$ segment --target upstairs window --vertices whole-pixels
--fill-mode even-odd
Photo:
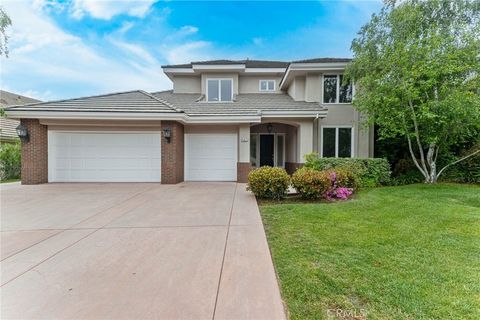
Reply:
[[[274,80],[260,80],[259,85],[259,91],[263,92],[274,91],[275,91],[276,83],[276,81]]]
[[[343,81],[343,75],[324,75],[323,80],[323,103],[351,103],[353,95],[353,88],[352,84],[342,85]]]
[[[233,83],[232,79],[207,79],[207,102],[228,102],[232,101],[233,97]]]

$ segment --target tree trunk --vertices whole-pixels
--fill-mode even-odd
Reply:
[[[436,159],[436,155],[435,157],[437,147],[435,143],[431,143],[428,150],[426,158],[429,169],[425,178],[425,183],[435,183],[437,182],[437,178]]]

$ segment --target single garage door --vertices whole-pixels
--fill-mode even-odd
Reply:
[[[185,180],[190,181],[237,181],[237,134],[185,134]]]
[[[161,175],[161,132],[80,132],[48,131],[48,142],[49,148],[48,152],[49,182],[159,182]]]

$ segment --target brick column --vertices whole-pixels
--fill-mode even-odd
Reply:
[[[242,183],[247,183],[248,181],[248,176],[249,172],[253,169],[250,163],[246,162],[237,162],[237,182]]]
[[[184,181],[184,127],[181,123],[173,121],[162,121],[161,124],[162,129],[167,128],[171,128],[171,139],[169,144],[163,136],[163,132],[162,131],[161,152],[161,184],[175,184]]]
[[[22,142],[21,155],[21,183],[25,185],[47,183],[48,181],[48,131],[47,126],[40,124],[38,119],[21,119],[21,123],[28,128],[29,138],[28,142]]]

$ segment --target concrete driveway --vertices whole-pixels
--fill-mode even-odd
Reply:
[[[254,197],[245,191],[245,185],[233,183],[184,183],[177,185],[143,184],[100,184],[49,184],[33,186],[14,185],[1,188],[1,319],[40,319],[149,319],[284,319],[285,315],[259,212]]]

